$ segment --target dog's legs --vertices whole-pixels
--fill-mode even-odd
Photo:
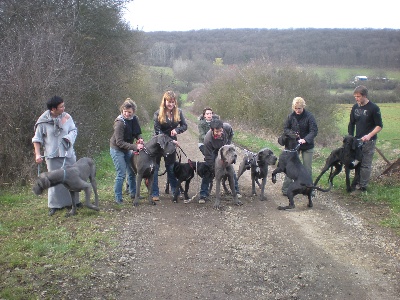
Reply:
[[[260,201],[262,201],[267,200],[265,196],[265,190],[266,182],[267,178],[265,176],[262,180],[261,188]]]
[[[312,191],[313,191],[311,188],[308,194],[308,198],[309,202],[307,206],[310,208],[314,207],[313,206],[312,197]]]
[[[234,174],[230,172],[228,176],[229,184],[231,191],[232,191],[233,199],[234,204],[239,206],[242,205],[242,202],[238,199],[237,194],[235,187]]]
[[[345,166],[345,170],[346,180],[345,178],[346,184],[346,188],[347,192],[353,192],[351,191],[355,190],[355,184],[354,186],[354,190],[353,188],[350,184],[350,169],[346,167]]]
[[[95,179],[95,177],[91,177],[90,180],[93,190],[95,197],[95,206],[98,210],[99,208],[99,199],[97,189],[97,183]]]
[[[152,188],[154,180],[154,176],[157,176],[157,173],[152,173],[154,174],[151,174],[148,180],[148,187],[147,185],[148,193],[148,201],[150,205],[156,205],[156,202],[152,200]]]
[[[138,174],[136,176],[136,190],[135,199],[133,201],[133,206],[138,206],[140,197],[140,190],[142,179],[142,175]],[[149,195],[150,199],[151,197],[151,192]]]
[[[93,205],[90,203],[91,193],[91,187],[90,185],[84,189],[85,195],[85,206],[89,208],[94,210],[99,211],[99,210],[98,206]]]
[[[188,193],[190,185],[191,179],[187,179],[189,180],[186,180],[184,194],[184,199],[187,200],[189,199]]]
[[[167,177],[165,189],[165,194],[169,194],[169,188],[170,184],[169,183],[169,179],[167,175]]]
[[[258,195],[256,193],[255,182],[256,184],[256,178],[255,174],[251,174],[252,190],[252,195],[254,196]]]
[[[294,192],[293,183],[291,183],[288,188],[287,192],[287,196],[289,200],[289,205],[287,206],[278,206],[278,209],[281,210],[291,209],[295,208],[294,199]]]
[[[66,217],[70,217],[71,216],[76,215],[76,205],[74,201],[75,194],[76,192],[70,190],[70,191],[72,206],[71,210],[68,213],[67,211]]]
[[[221,179],[217,179],[216,177],[216,182],[215,187],[216,185],[216,191],[214,207],[215,209],[219,209],[221,208],[220,204],[220,200],[221,194],[220,196],[221,188]]]
[[[181,180],[179,179],[177,179],[177,186],[175,190],[173,195],[173,199],[172,202],[177,203],[178,201],[178,195],[180,194],[180,190]]]

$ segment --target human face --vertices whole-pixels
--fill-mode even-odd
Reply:
[[[133,108],[127,108],[122,110],[122,114],[125,119],[128,119],[132,118],[133,114],[134,116],[134,112]]]
[[[213,129],[213,132],[214,138],[218,139],[216,138],[221,138],[223,133],[223,128],[219,128],[221,129]]]
[[[359,105],[360,106],[362,106],[366,104],[367,102],[367,97],[365,96],[363,96],[359,93],[354,93],[354,95],[353,95],[356,101]]]
[[[301,105],[296,105],[294,109],[295,113],[298,115],[299,115],[304,111],[304,107],[299,106]]]
[[[60,115],[64,112],[65,108],[64,102],[60,103],[57,107],[58,108],[52,108],[51,111],[52,116],[56,117]]]
[[[212,111],[210,110],[206,110],[204,114],[204,117],[206,121],[211,121],[212,119]]]
[[[165,100],[165,107],[168,111],[172,111],[174,109],[175,105],[176,104],[175,99],[171,99],[169,100]]]

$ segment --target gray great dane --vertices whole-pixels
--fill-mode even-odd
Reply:
[[[279,143],[284,145],[285,148],[280,155],[277,167],[272,173],[272,182],[276,184],[276,174],[283,172],[291,179],[294,181],[290,183],[287,192],[287,196],[289,200],[289,206],[279,206],[278,209],[281,210],[291,209],[295,208],[294,197],[298,194],[307,195],[309,200],[308,207],[313,207],[312,196],[312,190],[318,190],[324,192],[328,192],[332,186],[331,182],[329,189],[324,189],[314,186],[311,176],[300,160],[299,155],[297,150],[299,145],[297,141],[298,135],[294,132],[283,134],[279,139]]]
[[[83,157],[71,166],[67,166],[57,170],[41,173],[32,188],[33,192],[37,195],[42,194],[44,190],[59,184],[63,184],[71,193],[71,199],[74,199],[74,193],[84,190],[85,192],[85,206],[94,210],[99,211],[98,202],[97,184],[95,178],[96,172],[95,163],[91,158]],[[72,210],[68,212],[66,216],[71,216],[76,214],[76,204],[72,201]],[[95,205],[90,203],[91,187],[93,189],[95,196]],[[90,179],[90,184],[86,181]]]
[[[228,179],[230,188],[232,192],[233,197],[233,201],[235,205],[242,205],[242,202],[238,199],[236,191],[234,185],[234,171],[233,164],[236,163],[237,156],[236,151],[233,145],[224,145],[219,149],[218,154],[215,160],[215,170],[216,192],[216,199],[214,205],[214,209],[220,209],[221,207],[220,201],[221,197],[221,182],[226,176]]]
[[[133,170],[136,175],[136,194],[133,203],[134,206],[138,206],[140,197],[140,188],[142,180],[145,179],[148,192],[148,200],[150,205],[156,205],[156,202],[152,200],[152,187],[154,179],[154,174],[156,161],[157,157],[172,155],[175,155],[176,147],[173,139],[165,134],[160,134],[153,137],[150,141],[145,144],[143,149],[133,155],[131,161]]]
[[[261,201],[266,200],[265,193],[265,188],[267,179],[268,169],[268,165],[276,165],[277,158],[274,154],[273,151],[267,148],[263,148],[255,154],[247,152],[239,166],[238,175],[238,181],[240,177],[246,170],[251,169],[252,193],[254,197],[256,194],[255,184],[257,183],[258,186],[261,190],[260,199]],[[259,179],[263,179],[260,185]]]

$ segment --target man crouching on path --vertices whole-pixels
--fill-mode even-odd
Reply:
[[[206,134],[204,138],[204,153],[206,165],[214,172],[214,163],[219,150],[222,146],[231,144],[234,133],[232,128],[230,124],[224,123],[218,119],[213,119],[210,123],[210,130]],[[199,203],[204,204],[206,200],[209,195],[209,186],[213,179],[212,177],[203,177],[200,190],[200,196]],[[235,189],[238,195],[238,198],[241,198],[241,193],[240,195],[236,174],[234,175],[235,185]]]

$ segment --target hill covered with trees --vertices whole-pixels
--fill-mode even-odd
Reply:
[[[144,62],[149,65],[158,66],[172,66],[174,61],[178,59],[195,61],[202,60],[213,61],[217,58],[221,58],[224,63],[229,65],[246,63],[254,59],[265,58],[275,61],[290,60],[299,65],[312,64],[326,66],[364,66],[382,68],[400,68],[400,30],[386,29],[379,30],[375,29],[240,29],[219,29],[217,30],[205,30],[178,32],[154,32],[144,33],[148,51]]]

